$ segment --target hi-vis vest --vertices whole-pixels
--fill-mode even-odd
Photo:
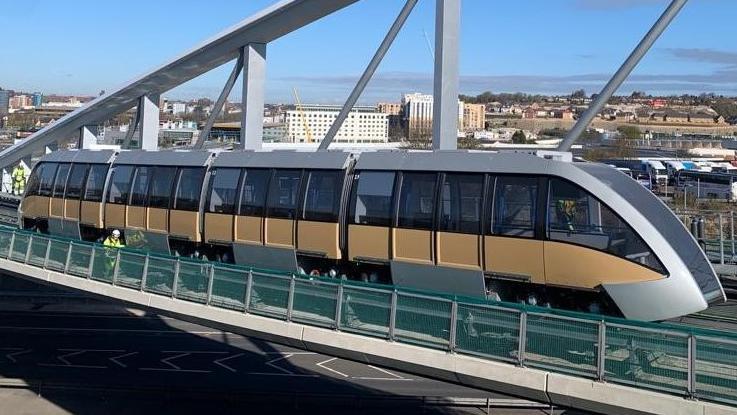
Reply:
[[[124,246],[120,240],[121,239],[113,239],[112,237],[108,237],[104,240],[103,245],[107,247],[120,248]]]
[[[12,174],[13,180],[17,182],[21,182],[25,180],[25,171],[22,167],[18,166],[14,170]]]

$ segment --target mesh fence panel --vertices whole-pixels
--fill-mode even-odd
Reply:
[[[335,322],[335,314],[337,302],[337,295],[338,285],[332,284],[320,283],[313,281],[296,280],[293,303],[292,320],[323,326],[332,327]]]
[[[457,321],[456,332],[456,346],[458,352],[486,356],[511,361],[517,361],[517,353],[519,345],[519,335],[520,313],[512,310],[503,310],[471,305],[459,304],[456,317]]]
[[[146,255],[141,253],[127,251],[123,250],[120,254],[120,260],[116,284],[122,286],[137,289],[141,289],[141,283],[145,265]]]
[[[215,266],[211,303],[220,307],[239,310],[245,310],[245,298],[247,282],[247,272],[241,269],[237,270],[219,266]]]
[[[28,264],[40,267],[44,266],[46,254],[47,246],[49,242],[49,239],[38,235],[34,235],[31,241],[31,245],[30,254],[28,258]]]
[[[47,268],[54,271],[63,272],[65,268],[69,246],[68,242],[53,240],[51,240],[50,243],[48,260],[47,264]]]
[[[209,282],[209,274],[212,266],[210,264],[193,262],[181,261],[179,271],[176,294],[177,298],[204,304],[207,300],[207,294]]]
[[[14,240],[10,257],[11,260],[19,262],[24,262],[30,240],[30,235],[17,233]]]
[[[92,272],[92,279],[112,283],[118,250],[117,248],[108,248],[96,247],[94,254],[94,258]]]
[[[174,277],[176,260],[174,259],[151,256],[149,260],[146,277],[146,291],[166,295],[171,295]]]
[[[593,378],[597,376],[598,338],[599,326],[597,322],[571,320],[551,315],[528,314],[527,321],[526,343],[524,359],[526,365]]]
[[[641,329],[607,325],[606,334],[606,379],[618,383],[630,384],[653,389],[683,394],[687,391],[688,339],[683,335],[650,332]]]
[[[449,345],[449,337],[451,306],[451,302],[422,297],[418,297],[400,293],[398,296],[395,327],[395,338],[400,341],[419,344],[434,348],[446,349]]]
[[[85,277],[89,276],[90,269],[90,263],[92,256],[93,247],[88,245],[84,245],[73,243],[71,243],[71,253],[69,258],[68,271],[69,274],[81,277]]]
[[[0,229],[0,257],[7,259],[10,252],[10,245],[13,235],[13,231],[8,229]]]
[[[699,337],[696,341],[696,394],[698,398],[727,403],[733,405],[737,404],[737,345]]]
[[[258,314],[263,314],[271,316],[286,317],[288,304],[288,295],[290,283],[290,279],[267,275],[253,273],[253,283],[249,308],[249,311]]]
[[[387,338],[389,333],[389,329],[391,310],[391,292],[367,290],[353,287],[344,287],[342,299],[341,312],[341,329],[347,331],[359,333],[377,337]]]

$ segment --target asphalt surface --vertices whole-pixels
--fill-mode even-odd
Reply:
[[[515,398],[443,382],[389,369],[322,355],[245,337],[117,305],[90,300],[21,295],[0,297],[0,400],[3,414],[162,413],[199,413],[218,410],[224,413],[247,410],[257,413],[328,413],[349,410],[353,413],[486,413],[487,398],[495,414],[537,414],[542,412]],[[526,404],[524,408],[493,408]]]

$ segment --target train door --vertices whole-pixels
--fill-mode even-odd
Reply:
[[[483,257],[481,229],[481,221],[483,209],[484,179],[483,174],[448,173],[441,176],[441,184],[439,206],[439,216],[437,225],[436,242],[437,264],[443,266],[481,270]]]
[[[305,173],[306,182],[303,203],[302,215],[297,223],[297,249],[302,253],[332,259],[341,259],[339,217],[343,185],[345,174],[345,170],[315,170]]]
[[[360,171],[355,173],[353,187],[351,195],[351,205],[348,220],[348,255],[350,260],[358,262],[377,262],[387,265],[391,257],[391,230],[393,214],[393,197],[396,184],[396,173],[389,171]]]
[[[44,163],[39,173],[39,182],[37,194],[38,194],[33,203],[29,203],[30,207],[29,211],[33,213],[28,217],[47,219],[49,216],[50,202],[53,195],[53,187],[58,165],[57,163]]]
[[[127,227],[127,207],[130,202],[132,183],[134,177],[135,167],[128,165],[118,165],[113,167],[111,175],[107,198],[104,209],[104,226],[109,229],[114,228],[123,229]]]
[[[171,236],[193,242],[201,242],[200,225],[200,218],[199,209],[205,172],[204,168],[197,167],[195,168],[180,168],[176,180],[174,198],[169,220],[169,232]]]
[[[156,167],[154,173],[150,179],[148,201],[146,210],[147,218],[147,229],[152,232],[166,234],[170,233],[169,224],[169,220],[174,183],[177,171],[177,167]]]
[[[434,264],[434,217],[437,188],[437,173],[411,172],[402,173],[398,204],[398,213],[396,226],[392,230],[392,256],[394,260],[425,264]]]
[[[81,206],[81,198],[89,167],[87,164],[73,164],[67,182],[64,203],[64,216],[67,221],[79,222]]]
[[[49,218],[57,220],[62,220],[65,216],[65,207],[64,194],[69,173],[71,169],[71,164],[65,163],[58,166],[54,181],[52,193],[49,205]]]
[[[140,166],[136,168],[131,189],[131,195],[130,202],[126,210],[126,227],[137,230],[146,230],[148,222],[146,204],[149,185],[154,168],[145,166]]]
[[[267,169],[247,169],[244,174],[238,209],[238,214],[235,218],[235,241],[253,245],[263,245],[265,238],[264,228],[265,226],[265,209],[267,196],[271,175],[271,171]]]
[[[239,189],[239,185],[242,171],[236,168],[218,168],[211,171],[208,197],[205,210],[205,222],[204,227],[205,235],[205,239],[208,243],[221,244],[230,244],[234,239],[234,216],[236,213]]]
[[[545,270],[543,253],[543,241],[536,238],[537,229],[539,225],[539,203],[540,185],[538,177],[518,176],[499,176],[489,182],[488,194],[493,196],[491,207],[491,219],[486,226],[484,240],[484,270],[493,277],[543,284],[545,283]]]
[[[103,229],[103,223],[102,216],[103,212],[102,207],[103,193],[108,171],[108,165],[100,164],[90,165],[90,167],[81,204],[80,224],[98,229]]]
[[[266,217],[264,226],[265,244],[269,246],[283,248],[295,248],[295,239],[297,210],[303,171],[294,169],[276,169],[272,177],[269,188]]]

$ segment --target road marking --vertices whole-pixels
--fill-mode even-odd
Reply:
[[[275,362],[288,359],[293,356],[294,356],[294,353],[290,353],[271,360],[267,362],[265,362],[265,365],[272,367],[283,372],[287,374],[293,375],[295,373],[285,368],[280,367],[273,364]]]
[[[291,371],[285,368],[277,366],[273,363],[281,360],[286,360],[296,355],[310,355],[316,353],[306,352],[296,352],[292,353],[265,353],[268,354],[281,354],[281,356],[264,363],[269,366],[284,373],[277,373],[249,372],[248,374],[252,375],[273,376],[303,377],[320,377],[316,374],[298,374]]]
[[[64,364],[42,363],[38,363],[39,366],[52,367],[84,368],[85,369],[107,369],[107,366],[91,365],[79,365],[71,363],[67,358],[80,355],[89,352],[122,352],[122,350],[106,350],[84,349],[86,350],[78,349],[56,349],[59,351],[66,352],[70,352],[56,357],[60,361]]]
[[[286,373],[274,373],[254,372],[247,372],[246,374],[250,375],[267,376],[277,376],[292,377],[296,377],[315,378],[320,376],[321,375],[313,374],[298,374],[290,373],[292,374]]]
[[[366,380],[387,381],[411,381],[414,379],[404,378],[397,378],[377,377],[351,377],[351,379],[360,380]]]
[[[214,363],[234,373],[238,372],[237,371],[237,370],[229,366],[222,362],[237,358],[244,355],[244,353],[239,353],[222,359],[215,360],[213,363]]]
[[[130,352],[122,355],[113,357],[109,359],[111,361],[120,366],[120,367],[127,368],[127,365],[126,365],[119,361],[119,359],[120,359],[134,355],[140,353],[138,352]]]
[[[318,366],[324,369],[339,375],[348,379],[349,375],[343,373],[331,368],[324,366],[324,365],[333,361],[337,360],[337,358],[331,358],[316,364],[316,366]]]
[[[53,327],[33,327],[11,326],[0,326],[0,330],[11,330],[34,331],[58,331],[81,332],[106,332],[129,333],[154,333],[159,334],[163,333],[180,334],[188,334],[186,335],[197,334],[203,335],[212,334],[222,334],[222,331],[193,331],[171,330],[157,330],[135,329],[120,329],[98,328],[75,328]]]
[[[4,348],[1,350],[11,351],[11,353],[6,354],[5,357],[9,360],[14,363],[17,363],[17,360],[14,358],[17,356],[29,353],[33,351],[33,349],[8,348]]]
[[[380,368],[372,365],[366,365],[369,367],[378,371],[389,375],[396,379],[401,380],[412,380],[410,379],[404,378],[404,377],[391,372],[385,369]]]
[[[226,354],[229,352],[211,351],[162,351],[162,353],[172,353],[175,355],[159,360],[164,364],[171,368],[141,368],[138,370],[147,371],[167,371],[176,372],[199,373],[211,373],[211,370],[187,369],[183,369],[172,362],[173,360],[195,354]]]

